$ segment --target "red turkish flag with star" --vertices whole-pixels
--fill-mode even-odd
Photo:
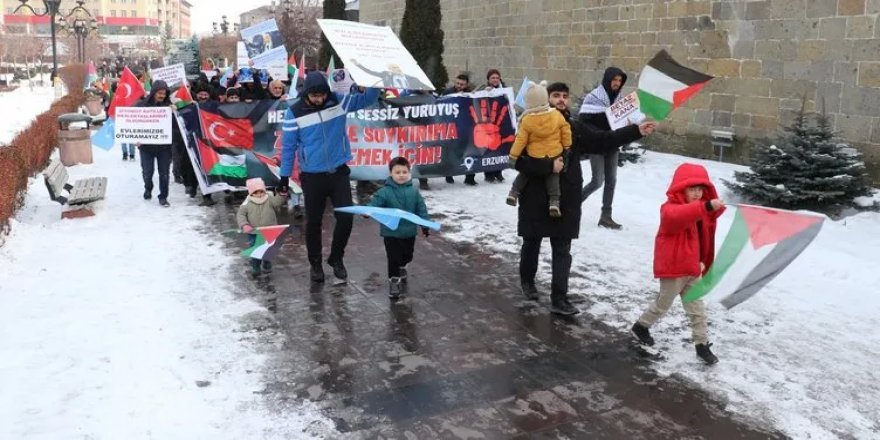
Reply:
[[[236,119],[224,118],[223,116],[207,111],[200,111],[203,136],[214,148],[228,148],[253,149],[254,139],[254,129],[250,119],[246,118]]]
[[[142,85],[131,71],[126,66],[119,81],[111,103],[108,110],[108,117],[115,117],[116,107],[130,107],[137,103],[144,95],[144,90]]]

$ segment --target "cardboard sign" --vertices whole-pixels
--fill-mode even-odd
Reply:
[[[284,42],[275,19],[270,19],[244,29],[240,31],[241,38],[246,48],[247,58],[254,59],[260,55],[284,47]]]
[[[175,88],[186,83],[187,81],[185,67],[183,63],[173,65],[154,69],[151,70],[151,75],[152,81],[160,80],[165,81],[169,88],[173,90]]]
[[[325,35],[344,63],[347,69],[357,84],[364,87],[385,88],[394,88],[400,90],[435,90],[434,86],[415,60],[390,28],[371,25],[351,21],[319,19],[318,23]]]
[[[168,107],[120,107],[116,109],[115,126],[115,143],[131,143],[148,145],[153,144],[172,144],[172,109]]]
[[[249,67],[250,61],[250,57],[248,56],[248,52],[244,42],[240,41],[237,44],[237,55],[236,60],[237,68]]]
[[[640,110],[637,92],[633,92],[620,98],[605,111],[611,129],[615,130],[633,124],[638,124],[644,121],[646,117]]]
[[[331,81],[331,87],[333,91],[342,94],[349,94],[351,87],[354,83],[354,81],[346,69],[335,69],[331,74],[330,83]]]

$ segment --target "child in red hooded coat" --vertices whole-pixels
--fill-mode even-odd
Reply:
[[[710,180],[706,169],[700,165],[686,163],[677,167],[667,193],[668,200],[660,208],[660,224],[655,241],[654,274],[660,281],[659,295],[633,326],[632,331],[641,343],[651,346],[655,343],[648,329],[667,312],[676,297],[684,295],[693,284],[708,271],[714,261],[716,220],[725,210],[724,204],[718,197],[716,189]],[[711,365],[719,361],[711,351],[708,337],[705,307],[701,300],[682,304],[691,327],[697,354],[704,362]]]

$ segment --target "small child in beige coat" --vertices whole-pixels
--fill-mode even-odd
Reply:
[[[276,211],[285,205],[288,196],[276,195],[270,195],[266,190],[265,184],[261,178],[254,178],[246,180],[246,185],[249,195],[239,209],[237,215],[237,222],[243,232],[249,234],[249,240],[251,247],[256,242],[255,229],[261,227],[278,225]],[[271,262],[253,258],[251,260],[252,275],[257,276],[264,272],[269,273],[272,269]]]

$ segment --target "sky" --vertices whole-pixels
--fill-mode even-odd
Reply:
[[[269,4],[269,0],[189,0],[193,7],[191,12],[193,32],[197,34],[210,33],[212,30],[212,22],[222,22],[222,15],[226,15],[232,29],[231,23],[235,23],[239,21],[239,15],[244,12],[255,8]]]

